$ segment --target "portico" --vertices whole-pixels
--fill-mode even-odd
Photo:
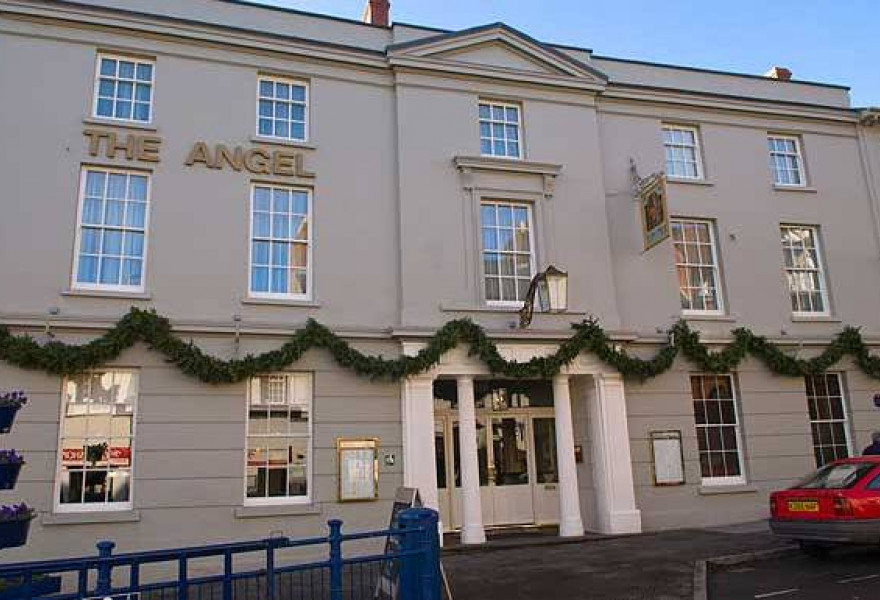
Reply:
[[[433,371],[408,379],[403,387],[404,473],[405,485],[419,488],[424,503],[441,511],[444,531],[459,530],[463,544],[483,544],[487,528],[498,526],[558,524],[561,537],[581,536],[585,529],[606,533],[633,533],[641,531],[641,517],[635,503],[623,380],[589,355],[581,355],[552,380],[506,380],[493,377],[482,362],[468,355],[465,347],[448,352]],[[552,344],[510,343],[499,343],[499,350],[506,359],[524,361],[556,351]],[[417,342],[404,342],[404,352],[414,355],[423,345]],[[582,465],[576,461],[575,445],[581,446]]]

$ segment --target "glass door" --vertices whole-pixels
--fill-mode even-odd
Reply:
[[[494,514],[493,525],[520,524],[534,523],[534,515],[530,479],[529,458],[531,442],[528,424],[530,420],[525,416],[513,416],[495,417],[490,418],[492,443],[489,447],[492,453],[489,472],[489,482],[491,500]]]
[[[558,477],[555,420],[554,416],[534,416],[532,420],[534,458],[535,466],[534,505],[535,524],[555,523],[559,521]]]

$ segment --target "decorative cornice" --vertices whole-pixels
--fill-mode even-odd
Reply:
[[[493,172],[537,175],[542,177],[543,191],[544,198],[551,198],[555,191],[555,181],[563,166],[559,164],[478,156],[455,156],[452,161],[461,174],[464,187],[468,189],[473,187],[473,181],[472,172],[477,171],[486,171]]]
[[[861,110],[859,113],[859,123],[866,127],[880,126],[880,108],[874,107],[869,107]]]

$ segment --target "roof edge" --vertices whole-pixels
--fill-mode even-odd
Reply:
[[[623,58],[593,54],[592,58],[600,60],[604,60],[632,64],[674,69],[736,77],[753,79],[770,82],[788,84],[786,83],[798,84],[829,88],[850,91],[852,87],[844,85],[796,79],[786,80],[778,80],[761,75],[707,68],[656,62],[634,59]]]

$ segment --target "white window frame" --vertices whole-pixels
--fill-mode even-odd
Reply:
[[[742,416],[737,381],[733,373],[722,373],[718,374],[702,372],[689,373],[688,381],[690,385],[690,377],[696,376],[701,377],[725,377],[729,378],[733,399],[734,415],[736,419],[735,431],[738,459],[740,467],[740,475],[736,476],[708,477],[703,477],[701,468],[701,486],[722,486],[743,485],[747,483],[746,474],[746,465],[743,445],[742,426]],[[698,436],[701,428],[716,427],[718,425],[701,425],[696,423],[696,416],[693,409],[694,398],[691,391],[691,413],[694,420],[695,430]],[[698,464],[700,461],[699,445],[697,450]]]
[[[488,275],[485,270],[485,264],[484,255],[488,252],[483,246],[483,240],[482,231],[484,226],[482,220],[482,208],[484,204],[503,205],[514,207],[525,207],[528,213],[530,268],[530,282],[537,273],[537,266],[534,225],[534,204],[530,202],[489,198],[482,198],[478,204],[479,258],[481,278],[480,283],[481,296],[487,306],[506,308],[521,308],[525,301],[489,300],[486,294],[486,279]],[[494,253],[502,254],[499,248]],[[514,260],[514,273],[516,272],[516,265]],[[518,278],[514,275],[515,281]]]
[[[792,228],[811,230],[815,247],[817,266],[815,271],[818,275],[819,283],[821,287],[820,292],[823,304],[823,311],[800,311],[792,310],[792,317],[826,317],[831,315],[830,300],[822,244],[820,238],[820,226],[788,223],[780,223],[780,230]],[[812,272],[811,270],[794,267],[790,268],[785,265],[785,247],[780,239],[783,255],[783,271],[789,306],[791,306],[791,296],[792,290],[788,280],[788,272]]]
[[[150,216],[151,211],[152,173],[147,171],[99,166],[82,166],[80,176],[79,195],[76,220],[75,240],[71,280],[71,289],[78,290],[103,291],[130,293],[144,293],[146,289],[147,274],[148,268]],[[105,284],[97,283],[82,283],[78,282],[79,266],[79,259],[83,226],[82,219],[87,181],[87,175],[89,171],[103,172],[107,175],[114,174],[133,175],[145,177],[147,181],[144,224],[144,245],[142,261],[141,284],[137,286]],[[101,229],[106,230],[106,226],[102,224]],[[106,197],[104,197],[105,207],[106,211]],[[128,230],[124,225],[121,229]],[[98,275],[100,280],[100,267]]]
[[[690,147],[682,144],[671,144],[666,142],[665,135],[666,131],[684,131],[692,133],[694,137],[694,143],[693,148],[695,155],[696,176],[680,175],[675,175],[668,172],[666,173],[668,180],[703,181],[705,176],[704,173],[700,135],[700,131],[698,127],[694,126],[669,123],[663,123],[661,129],[663,137],[664,159],[667,147]],[[668,161],[664,164],[668,171]]]
[[[768,145],[768,153],[770,160],[770,168],[774,186],[780,187],[801,188],[807,187],[807,176],[801,141],[800,137],[795,135],[778,134],[770,133],[767,135]],[[794,156],[796,160],[797,172],[800,178],[800,183],[784,183],[779,181],[777,177],[777,173],[773,159],[774,155],[789,156]],[[782,140],[794,142],[795,148],[795,154],[771,150],[769,147],[770,140]]]
[[[842,423],[845,439],[848,458],[854,456],[854,451],[851,432],[850,430],[851,422],[843,374],[838,372],[828,372],[820,375],[824,377],[832,376],[836,378],[840,395],[841,410],[843,415],[842,419],[813,419],[809,417],[809,409],[810,395],[806,387],[806,378],[805,379],[805,396],[807,400],[808,416],[810,424],[811,442],[814,458],[817,448],[825,447],[818,443],[813,435],[812,428],[813,424],[829,424]],[[817,468],[824,465],[817,464]],[[807,377],[816,377],[807,375]],[[830,395],[824,396],[830,398]]]
[[[310,188],[273,183],[252,182],[250,188],[248,246],[247,290],[249,298],[306,301],[311,301],[313,297],[313,242],[315,234],[313,216],[313,192]],[[267,187],[271,189],[283,188],[293,192],[305,192],[308,199],[307,223],[309,236],[307,242],[306,287],[306,294],[298,294],[266,292],[255,292],[252,288],[253,262],[253,243],[255,238],[253,233],[255,192],[257,187]],[[270,220],[270,234],[271,232],[271,218]],[[292,244],[294,240],[287,240]]]
[[[311,106],[310,97],[310,86],[308,81],[295,78],[275,75],[263,74],[259,74],[257,78],[255,93],[255,133],[256,137],[261,138],[278,140],[293,144],[300,143],[308,143],[310,139]],[[272,118],[273,127],[273,131],[272,135],[260,133],[260,101],[262,98],[260,88],[263,81],[275,83],[283,83],[293,86],[298,86],[304,88],[304,132],[304,138],[278,136],[274,134],[274,127],[275,117]]]
[[[703,219],[671,217],[670,222],[671,227],[674,223],[705,225],[708,229],[713,265],[712,265],[715,281],[715,285],[718,308],[709,310],[693,309],[681,309],[681,314],[687,316],[692,315],[696,316],[705,315],[726,315],[726,310],[724,296],[724,290],[722,274],[719,259],[719,253],[715,231],[715,221]],[[688,263],[679,263],[674,255],[676,277],[679,281],[679,296],[681,293],[679,274],[679,268],[707,268],[707,265]],[[673,238],[673,252],[675,252],[675,242]],[[682,301],[679,297],[679,305]]]
[[[144,125],[152,125],[155,120],[155,104],[157,68],[155,59],[139,56],[98,52],[96,60],[91,113],[92,118],[103,120]],[[102,59],[121,61],[134,62],[136,70],[138,64],[148,64],[152,66],[150,85],[149,119],[145,121],[132,118],[128,119],[111,116],[98,115],[99,90],[101,75],[101,65]],[[133,98],[136,93],[133,89]]]
[[[314,499],[314,454],[315,450],[314,435],[314,373],[301,371],[297,372],[282,372],[265,374],[271,377],[286,377],[288,386],[295,385],[294,378],[303,377],[308,382],[309,396],[308,452],[307,465],[307,494],[303,496],[285,496],[252,498],[247,495],[247,478],[249,442],[249,436],[248,429],[250,421],[251,395],[251,383],[253,378],[247,381],[245,416],[242,489],[243,505],[248,506],[306,505],[311,505]],[[298,438],[303,436],[279,435],[274,437]],[[266,434],[267,438],[273,437]]]
[[[482,136],[479,130],[480,123],[484,120],[479,116],[479,109],[480,105],[489,105],[491,114],[492,107],[501,107],[505,109],[505,115],[507,108],[514,108],[517,112],[517,139],[518,155],[516,156],[494,154],[494,143],[492,152],[488,153],[484,153],[480,147],[480,155],[484,157],[512,160],[523,160],[525,157],[525,149],[523,143],[523,106],[518,103],[506,101],[499,101],[483,98],[478,99],[478,140],[482,140]],[[490,126],[497,122],[490,118],[489,122]],[[494,137],[489,138],[494,140]]]
[[[63,458],[64,422],[67,404],[66,395],[66,385],[68,377],[62,378],[61,400],[61,410],[58,431],[56,450],[56,467],[53,488],[54,497],[53,502],[53,512],[58,513],[84,513],[132,511],[134,506],[135,484],[135,472],[137,429],[137,418],[140,402],[141,372],[135,368],[114,367],[89,370],[88,374],[113,372],[118,373],[134,373],[137,377],[138,385],[132,415],[132,427],[130,440],[131,446],[131,456],[129,494],[129,498],[127,502],[73,503],[63,504],[60,500],[62,486]]]

